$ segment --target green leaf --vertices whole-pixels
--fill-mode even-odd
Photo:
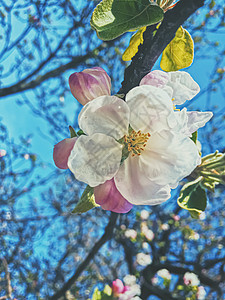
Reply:
[[[163,52],[161,61],[160,65],[161,69],[167,72],[180,70],[189,66],[192,64],[194,56],[194,43],[191,36],[188,32],[188,31],[182,28],[182,25],[177,31],[175,37],[167,46]]]
[[[73,213],[82,213],[86,212],[91,209],[95,207],[100,206],[96,204],[94,195],[93,188],[89,186],[87,186],[82,195],[79,201],[76,206],[72,212]]]
[[[184,209],[188,210],[193,218],[198,218],[199,214],[205,210],[207,202],[206,192],[205,191],[201,186],[202,177],[200,177],[193,181],[189,182],[185,184],[181,190],[180,195],[177,201],[179,206]]]
[[[155,24],[159,22],[163,19],[164,13],[162,9],[158,5],[147,0],[102,0],[97,6],[94,11],[92,15],[91,22],[91,26],[95,29],[97,33],[99,38],[103,40],[111,40],[128,31],[138,29],[144,26]]]
[[[139,45],[143,43],[143,34],[146,29],[146,27],[143,27],[140,29],[131,37],[130,42],[128,47],[125,51],[122,57],[123,61],[128,61],[132,59],[138,51],[138,49]]]

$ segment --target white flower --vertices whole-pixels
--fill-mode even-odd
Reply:
[[[149,229],[150,230],[147,230],[144,234],[147,240],[152,241],[154,239],[154,235],[153,231]]]
[[[136,277],[133,275],[127,274],[129,275],[126,275],[123,279],[123,280],[125,284],[125,285],[130,286],[131,286],[136,284]]]
[[[198,278],[198,276],[193,273],[189,272],[186,272],[184,275],[183,279],[186,286],[187,285],[194,286],[198,286],[200,282]]]
[[[165,279],[171,280],[171,276],[170,272],[166,269],[162,269],[157,272],[158,276],[159,276]]]
[[[149,216],[149,212],[146,210],[141,210],[140,216],[142,220],[147,220]]]
[[[68,166],[78,180],[82,181],[94,187],[114,177],[116,187],[123,197],[132,204],[141,205],[148,204],[153,205],[161,203],[170,198],[170,190],[178,185],[179,181],[190,174],[200,162],[200,158],[196,145],[183,133],[174,128],[177,122],[170,94],[165,90],[152,86],[145,85],[134,88],[127,94],[125,102],[114,96],[101,96],[86,104],[79,115],[79,125],[86,135],[80,136],[76,142],[68,160]],[[121,164],[122,152],[125,159]]]
[[[142,253],[138,253],[137,256],[137,263],[142,266],[146,266],[150,264],[151,264],[152,260],[150,256],[151,255],[149,255]]]
[[[197,295],[197,299],[200,300],[204,300],[206,296],[206,292],[203,286],[199,286],[198,288]]]
[[[169,225],[165,223],[161,225],[162,230],[165,231],[169,229]]]
[[[127,229],[125,232],[125,236],[128,238],[135,239],[137,236],[137,232],[133,229]]]

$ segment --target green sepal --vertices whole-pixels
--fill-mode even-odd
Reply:
[[[192,133],[191,139],[196,145],[197,141],[197,132],[196,130],[194,133]]]
[[[85,135],[85,132],[84,134],[83,130],[80,129],[77,133],[78,136]]]
[[[69,126],[69,129],[71,138],[76,137],[77,137],[77,136],[76,132],[72,126]]]
[[[201,182],[203,178],[199,177],[194,181],[189,182],[185,184],[181,190],[180,195],[177,200],[178,205],[182,208],[188,210],[193,218],[198,218],[199,214],[205,210],[207,203],[207,198],[205,189],[202,188]]]
[[[88,185],[84,191],[79,201],[76,206],[72,212],[73,213],[84,213],[95,207],[97,207],[100,205],[96,204],[94,194],[94,189]]]
[[[97,6],[94,11],[90,23],[92,28],[96,30],[98,37],[103,40],[110,40],[114,39],[122,34],[131,30],[135,30],[145,26],[156,24],[162,20],[164,16],[164,12],[158,5],[147,0],[102,0]]]

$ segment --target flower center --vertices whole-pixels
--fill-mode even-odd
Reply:
[[[174,111],[180,111],[180,109],[178,109],[177,110],[176,105],[173,104],[173,107]],[[176,98],[172,98],[172,101],[176,100],[174,99]]]
[[[140,129],[137,133],[135,130],[133,130],[129,132],[129,134],[124,136],[124,143],[127,148],[128,152],[131,152],[133,157],[134,156],[137,155],[141,155],[141,152],[145,150],[144,149],[146,146],[146,144],[150,136],[150,134],[149,133],[145,134],[140,131]]]

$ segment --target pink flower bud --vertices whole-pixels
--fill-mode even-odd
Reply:
[[[133,205],[126,200],[120,193],[117,189],[114,182],[114,179],[111,179],[100,185],[94,188],[94,192],[95,200],[97,204],[101,205],[102,209],[107,210],[109,210],[118,213],[125,213],[129,211],[130,211],[133,206]]]
[[[83,70],[85,71],[80,72],[76,72],[72,74],[69,78],[69,83],[71,91],[74,97],[83,105],[87,104],[90,101],[100,96],[106,95],[110,95],[111,93],[111,80],[107,73],[101,68],[99,67],[95,67],[93,68]]]
[[[53,155],[53,159],[55,163],[56,166],[61,169],[68,169],[68,165],[67,164],[69,156],[72,150],[77,139],[78,138],[74,137],[72,138],[68,138],[61,141],[54,146]]]
[[[123,293],[124,290],[124,286],[121,280],[119,279],[115,279],[117,280],[113,281],[112,286],[112,292],[114,296],[118,296],[119,294]]]

